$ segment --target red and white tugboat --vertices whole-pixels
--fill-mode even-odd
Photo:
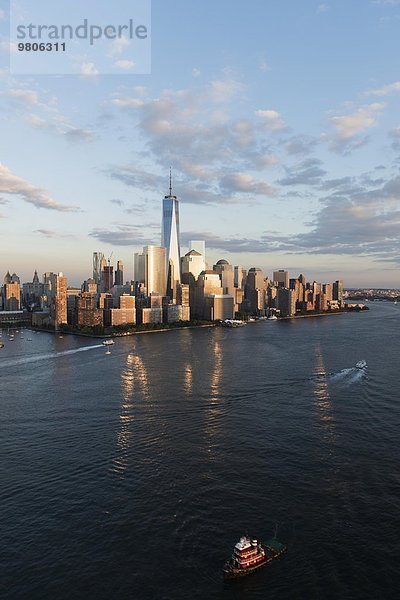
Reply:
[[[237,578],[251,573],[260,567],[282,556],[286,551],[286,546],[274,539],[263,544],[247,536],[242,536],[237,544],[235,545],[233,554],[230,560],[225,563],[223,571],[225,578]]]

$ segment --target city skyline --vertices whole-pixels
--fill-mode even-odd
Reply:
[[[64,271],[72,284],[80,283],[90,271],[93,250],[122,259],[127,275],[133,272],[133,255],[144,247],[160,244],[159,198],[168,192],[168,173],[171,165],[174,173],[174,193],[179,199],[182,255],[189,249],[189,239],[205,239],[209,264],[223,257],[233,264],[261,267],[266,274],[282,268],[294,273],[308,272],[311,279],[333,281],[342,277],[347,287],[398,287],[398,246],[400,177],[398,168],[400,128],[395,105],[400,86],[397,63],[399,2],[371,0],[356,6],[344,1],[267,3],[255,0],[245,8],[225,1],[189,6],[181,0],[153,3],[152,44],[152,75],[126,75],[129,43],[115,44],[115,61],[121,65],[121,76],[97,76],[94,68],[83,68],[81,77],[12,76],[8,71],[8,4],[0,1],[0,104],[1,108],[0,173],[0,268],[16,272],[27,282],[35,271]],[[176,31],[180,22],[179,35],[173,34],[174,44],[166,43],[165,31]],[[192,34],[202,30],[205,36]]]

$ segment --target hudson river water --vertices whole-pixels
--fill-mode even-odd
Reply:
[[[342,600],[395,599],[400,588],[399,560],[400,552],[400,416],[399,373],[400,305],[376,301],[366,313],[253,324],[233,330],[226,329],[173,331],[118,339],[109,356],[96,340],[23,331],[11,342],[3,329],[4,348],[0,350],[0,597],[9,600],[74,600],[93,599],[172,600],[335,599]],[[289,547],[287,557],[242,580],[223,582],[221,567],[244,531],[263,540],[275,534]],[[354,367],[362,358],[368,364],[363,370]]]

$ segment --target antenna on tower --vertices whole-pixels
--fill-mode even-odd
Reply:
[[[170,180],[169,191],[169,195],[172,196],[172,169],[170,166]]]

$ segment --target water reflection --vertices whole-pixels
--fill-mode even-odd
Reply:
[[[132,424],[134,420],[134,400],[138,398],[147,400],[149,396],[147,371],[142,359],[138,355],[129,354],[126,358],[125,368],[121,371],[121,385],[122,397],[121,412],[119,416],[120,427],[116,434],[117,448],[117,455],[112,460],[112,470],[120,474],[126,471],[128,467],[128,458],[129,452],[132,446]]]
[[[210,375],[210,389],[208,403],[208,409],[206,414],[205,431],[209,438],[207,446],[207,451],[210,458],[217,445],[217,439],[221,433],[220,428],[220,422],[222,414],[221,399],[221,386],[223,363],[223,354],[221,345],[217,338],[215,339],[212,347],[213,369]]]
[[[327,380],[327,374],[320,346],[318,344],[315,348],[314,364],[315,366],[314,389],[315,406],[317,410],[317,415],[321,425],[329,436],[333,436],[335,431],[335,424],[330,395]]]
[[[191,363],[187,363],[185,366],[184,373],[184,389],[187,395],[191,395],[193,391],[193,367]]]

